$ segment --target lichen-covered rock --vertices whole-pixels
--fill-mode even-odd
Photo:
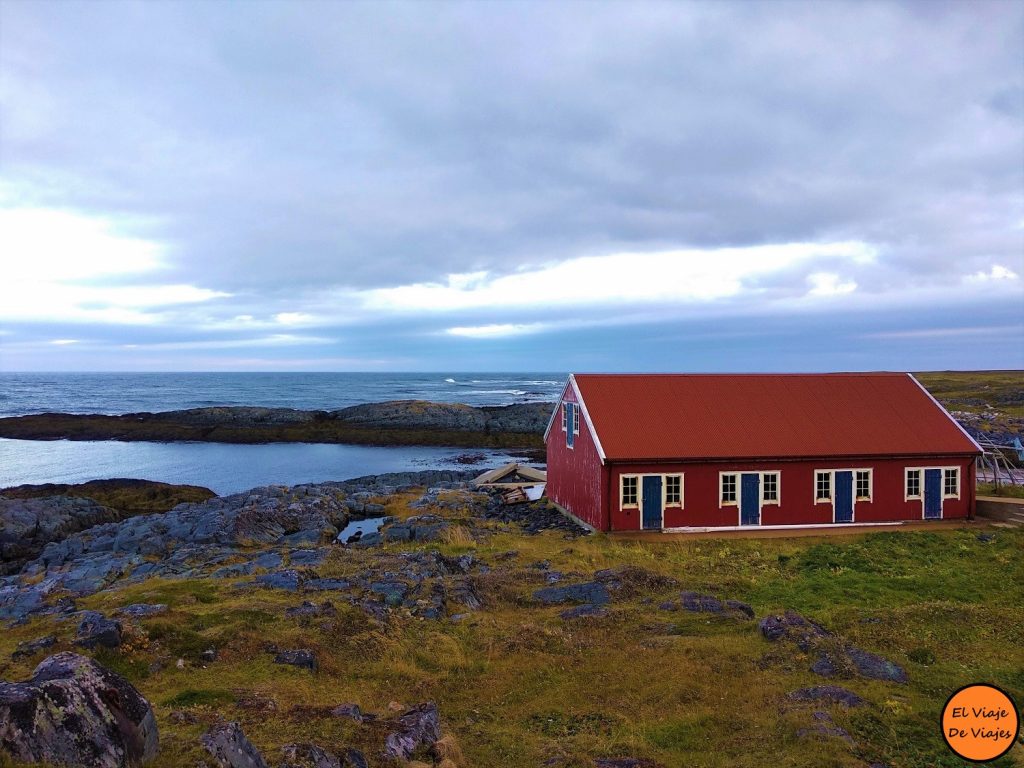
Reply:
[[[355,703],[346,703],[334,707],[331,711],[331,716],[350,719],[358,723],[362,723],[365,717],[359,705]]]
[[[26,561],[36,558],[47,544],[96,525],[119,520],[122,516],[119,512],[87,498],[72,498],[58,495],[39,498],[0,498],[0,574],[17,572]]]
[[[32,641],[20,642],[12,654],[12,658],[17,659],[27,657],[50,648],[56,644],[56,637],[52,635],[48,635]]]
[[[533,598],[545,604],[558,604],[570,602],[600,605],[608,603],[611,597],[606,585],[598,581],[572,585],[547,587],[534,592]]]
[[[281,751],[287,761],[288,768],[304,768],[342,768],[343,764],[341,760],[337,755],[314,744],[308,743],[295,743],[282,746]]]
[[[760,629],[764,637],[770,641],[777,641],[784,638],[792,640],[805,652],[815,640],[826,637],[830,637],[831,633],[818,624],[792,611],[787,611],[782,615],[768,616],[761,620]]]
[[[579,618],[599,618],[607,615],[607,609],[604,605],[582,604],[561,612],[560,617],[564,620],[569,620]]]
[[[86,611],[83,615],[77,629],[75,644],[91,649],[100,646],[108,648],[115,648],[121,645],[122,637],[122,626],[119,621],[108,618],[96,611]]]
[[[698,612],[721,613],[725,611],[725,607],[721,600],[711,595],[706,595],[690,591],[685,591],[681,593],[682,607],[685,611]]]
[[[340,754],[342,768],[369,768],[369,764],[363,753],[357,749],[353,748],[347,748]]]
[[[787,695],[790,700],[805,702],[817,702],[821,701],[839,704],[849,707],[861,706],[867,703],[864,699],[855,693],[843,687],[832,685],[823,685],[794,690]]]
[[[848,644],[844,649],[846,655],[860,675],[868,678],[899,683],[906,683],[908,678],[904,669],[895,663],[880,656]]]
[[[46,659],[38,665],[30,679],[21,683],[0,682],[0,750],[17,760],[87,768],[123,768],[143,765],[157,754],[159,742],[157,725],[150,704],[127,680],[90,659],[73,653],[60,653]]]
[[[200,739],[202,744],[213,757],[221,768],[269,768],[262,756],[252,743],[248,740],[237,722],[225,722],[214,725]]]
[[[388,734],[385,740],[384,752],[387,757],[403,760],[409,760],[417,749],[432,745],[441,738],[438,708],[434,702],[426,702],[407,711],[398,718],[396,730]]]
[[[133,619],[146,618],[162,614],[167,612],[168,608],[167,604],[133,604],[121,608],[115,611],[116,614],[126,616]]]
[[[297,666],[312,671],[316,671],[318,665],[314,653],[307,649],[297,649],[295,650],[284,650],[277,652],[274,661],[278,664]]]

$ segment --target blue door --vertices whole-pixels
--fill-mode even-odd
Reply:
[[[573,403],[567,403],[564,405],[566,412],[566,445],[571,448],[574,444],[575,422],[575,408]]]
[[[741,491],[740,495],[741,513],[741,525],[760,525],[760,503],[759,474],[755,473],[746,473],[741,475]]]
[[[942,471],[938,469],[925,469],[924,506],[924,515],[925,519],[940,519],[942,516]]]
[[[642,481],[642,528],[647,529],[660,529],[662,525],[662,478],[658,476],[643,476]]]
[[[848,523],[853,522],[854,511],[853,490],[853,471],[836,471],[834,475],[835,479],[835,513],[834,522],[839,523]]]

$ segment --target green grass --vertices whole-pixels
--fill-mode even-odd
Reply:
[[[1000,497],[1024,499],[1024,486],[1016,485],[1009,485],[1005,483],[1001,483],[998,487],[993,483],[977,483],[977,494],[980,496],[996,496]]]
[[[1011,416],[1024,418],[1024,371],[955,371],[914,373],[915,378],[937,399],[950,410],[978,412],[994,409]]]
[[[764,765],[856,768],[880,761],[894,768],[960,767],[943,744],[937,725],[939,710],[949,693],[970,681],[992,681],[1024,703],[1024,529],[996,529],[976,523],[935,531],[858,533],[836,537],[624,541],[602,535],[568,541],[553,532],[527,538],[493,524],[490,536],[472,538],[466,531],[436,545],[392,545],[384,551],[435,547],[449,554],[469,552],[500,569],[499,554],[517,549],[511,568],[476,577],[486,608],[461,623],[423,621],[400,615],[381,628],[357,608],[327,594],[339,612],[333,619],[301,622],[283,615],[303,597],[271,590],[239,591],[223,580],[149,581],[87,597],[80,606],[108,611],[132,602],[167,602],[169,613],[141,620],[121,651],[103,653],[101,660],[133,681],[154,705],[163,744],[156,768],[194,764],[203,756],[197,738],[218,717],[237,720],[272,764],[284,743],[309,740],[329,749],[351,745],[379,755],[384,730],[330,717],[327,708],[352,700],[370,712],[387,714],[389,702],[438,701],[444,731],[454,737],[465,756],[463,767],[531,766],[557,759],[567,768],[590,768],[594,756],[636,756],[673,766],[759,768]],[[911,679],[906,686],[859,679],[837,680],[872,703],[862,710],[788,703],[786,692],[825,681],[809,672],[810,659],[791,647],[766,642],[753,622],[657,609],[684,588],[748,601],[760,616],[792,608],[865,648],[905,666]],[[530,564],[541,559],[582,581],[602,567],[638,567],[605,619],[560,620],[560,607],[538,607],[529,597],[544,581]],[[0,675],[9,681],[27,677],[38,659],[9,660],[17,642],[55,632],[59,650],[70,647],[73,625],[42,616],[0,635]],[[317,674],[274,664],[264,644],[314,649],[322,667]],[[815,709],[825,709],[857,742],[853,749],[840,739],[799,737]],[[369,551],[338,551],[318,570],[327,577],[348,575],[376,561]],[[252,697],[273,700],[273,709],[255,710],[236,702]],[[218,661],[203,665],[196,657],[209,646],[219,649]],[[1024,746],[992,765],[1006,768],[1024,756]],[[409,515],[402,498],[391,505],[393,512]],[[993,542],[978,541],[981,530],[995,534]],[[169,715],[187,709],[196,722]]]

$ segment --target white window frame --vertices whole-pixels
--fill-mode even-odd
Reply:
[[[657,477],[661,479],[661,501],[660,505],[661,517],[659,530],[665,528],[665,510],[670,509],[684,509],[685,499],[685,473],[676,472],[672,473],[624,473],[619,476],[619,510],[642,509],[643,491],[643,479],[649,477]],[[667,480],[670,476],[680,478],[680,504],[667,504]],[[624,481],[628,478],[636,480],[636,504],[625,504]],[[640,530],[655,530],[653,529],[643,529],[642,512],[641,511]]]
[[[904,501],[921,500],[923,503],[924,493],[924,468],[920,467],[905,467],[904,478]],[[916,473],[917,477],[917,483],[918,493],[914,495],[908,494],[909,486],[909,477],[911,473]]]
[[[857,502],[870,503],[873,499],[873,467],[840,467],[829,469],[815,469],[812,478],[812,488],[815,505],[822,504],[830,504],[832,508],[832,522],[835,523],[836,513],[836,472],[850,472],[852,476],[852,485],[851,490],[853,513],[851,522],[857,522]],[[869,490],[872,496],[866,498],[857,496],[857,490],[856,481],[858,472],[869,472]],[[826,499],[818,496],[818,475],[828,475],[830,498]]]
[[[637,474],[624,474],[620,476],[620,509],[639,509],[640,506],[641,476]],[[634,495],[636,502],[628,504],[625,501],[625,481],[627,478],[635,480],[635,486]]]
[[[956,465],[944,465],[940,466],[921,466],[905,467],[904,480],[904,501],[920,501],[921,511],[921,519],[925,520],[925,486],[926,472],[931,469],[940,471],[940,516],[933,519],[945,519],[945,507],[944,503],[947,499],[952,500],[957,500],[961,499],[962,489],[963,467]],[[957,494],[948,496],[945,491],[945,474],[946,470],[955,470],[957,474]],[[907,494],[907,477],[910,472],[917,472],[919,479],[919,495],[911,496]]]
[[[573,431],[574,435],[580,435],[580,409],[578,403],[572,403],[573,427]]]
[[[781,471],[767,471],[760,473],[760,504],[763,508],[764,505],[781,506]],[[774,500],[770,500],[765,497],[765,479],[769,476],[775,476],[775,485],[776,495]]]
[[[854,503],[861,502],[871,503],[873,499],[874,482],[873,481],[873,468],[859,468],[853,470],[854,474],[853,478],[854,484],[853,491]],[[865,497],[857,494],[857,473],[867,473],[868,493]]]
[[[739,507],[740,487],[740,473],[733,471],[719,471],[718,508],[720,509],[727,507],[734,506]],[[733,478],[735,500],[731,501],[724,501],[724,480],[727,475]]]
[[[835,487],[834,476],[836,470],[832,469],[828,470],[821,470],[815,469],[813,479],[813,484],[814,504],[819,504],[830,503],[833,508],[833,518],[835,507]],[[828,475],[828,483],[829,497],[822,497],[818,495],[818,483],[819,475]]]
[[[942,496],[943,500],[948,499],[952,499],[959,500],[961,495],[961,477],[962,473],[957,465],[952,467],[942,467]],[[946,472],[950,471],[955,472],[956,482],[956,494],[946,494]]]
[[[682,473],[663,474],[663,509],[684,509],[684,481]],[[668,502],[668,489],[667,487],[669,478],[677,478],[679,482],[679,502]]]
[[[567,432],[567,421],[568,409],[569,401],[563,401],[561,411],[561,422],[562,432],[565,433]]]

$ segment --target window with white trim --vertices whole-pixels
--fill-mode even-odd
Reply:
[[[905,494],[907,499],[917,499],[921,498],[921,469],[907,469],[906,472]]]
[[[573,402],[572,406],[573,424],[573,433],[577,436],[580,432],[580,428],[581,412],[579,404]]]
[[[638,506],[638,477],[634,476],[622,476],[620,481],[621,483],[621,507],[634,507]]]
[[[855,475],[855,491],[857,500],[870,501],[872,496],[872,474],[871,470],[856,470]]]
[[[720,505],[728,505],[737,503],[737,474],[720,474]]]
[[[762,474],[762,503],[777,504],[779,500],[779,473],[775,472]]]
[[[572,402],[565,402],[563,405],[563,426],[566,436],[566,446],[572,448],[574,444],[574,436],[579,433],[578,426],[578,417],[576,404]]]
[[[665,480],[665,502],[666,506],[682,507],[682,475],[666,475]]]
[[[959,497],[959,468],[948,468],[943,470],[943,496],[946,498],[955,498]]]
[[[815,496],[816,502],[828,502],[832,500],[831,480],[832,476],[831,472],[816,472],[815,487]]]

